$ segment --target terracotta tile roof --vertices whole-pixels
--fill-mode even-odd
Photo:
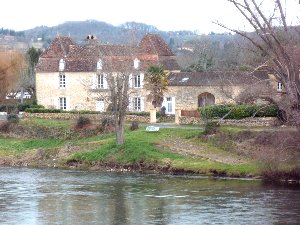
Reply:
[[[40,57],[39,61],[36,67],[36,72],[51,72],[58,71],[59,59],[60,58],[46,58]]]
[[[175,56],[170,56],[168,57],[160,57],[159,60],[159,64],[163,65],[164,69],[167,70],[172,71],[176,70],[180,70],[180,66],[178,64]]]
[[[141,41],[138,47],[138,50],[139,54],[144,55],[149,55],[168,56],[174,56],[173,52],[171,50],[162,38],[157,34],[146,34]]]
[[[151,35],[147,34],[141,42],[140,46],[146,47],[147,43],[151,45],[150,49],[155,50],[155,54],[145,52],[141,55],[140,47],[135,47],[123,45],[110,45],[100,44],[97,42],[89,43],[85,45],[78,45],[69,37],[59,37],[55,38],[49,47],[41,56],[36,68],[36,72],[58,72],[60,59],[64,57],[65,63],[65,72],[96,72],[97,62],[100,58],[103,62],[104,69],[112,69],[112,67],[121,69],[124,68],[124,62],[128,63],[128,65],[133,67],[133,60],[137,57],[140,61],[140,70],[146,70],[151,65],[162,64],[166,70],[179,70],[179,67],[175,57],[164,41],[157,35]],[[116,65],[112,65],[108,66],[108,63]]]
[[[232,86],[237,85],[244,85],[253,84],[261,80],[269,79],[267,72],[262,71],[258,71],[253,73],[229,72],[187,72],[171,73],[168,78],[170,83],[168,84],[171,86],[215,86],[228,85]]]
[[[135,53],[136,49],[132,47],[128,46],[120,45],[87,45],[81,46],[77,45],[74,45],[70,46],[70,51],[68,55],[68,57],[73,58],[85,58],[90,57],[99,58],[107,56],[130,56],[135,55]]]
[[[75,42],[69,37],[56,37],[52,42],[50,46],[44,51],[40,57],[41,58],[60,58],[65,56],[68,55],[69,51],[69,46],[71,45],[75,45]]]

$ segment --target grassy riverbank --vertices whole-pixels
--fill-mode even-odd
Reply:
[[[121,146],[116,146],[114,133],[90,132],[88,127],[85,131],[71,131],[74,126],[74,122],[70,121],[38,119],[25,119],[13,127],[9,128],[8,132],[0,134],[0,164],[16,166],[37,166],[79,168],[84,169],[127,170],[150,171],[177,173],[196,173],[212,175],[219,175],[241,177],[262,175],[265,165],[265,161],[261,160],[253,148],[252,144],[246,145],[247,141],[251,139],[256,140],[258,130],[245,128],[223,127],[218,134],[210,136],[201,135],[201,130],[177,129],[162,129],[158,132],[146,132],[144,127],[134,131],[126,129],[125,144]],[[282,163],[278,166],[283,170],[288,170],[299,167],[296,160],[295,163]],[[17,133],[15,129],[23,129],[23,133]],[[40,132],[51,132],[51,135],[43,134]],[[245,150],[239,150],[239,146]],[[38,137],[33,136],[36,132]]]

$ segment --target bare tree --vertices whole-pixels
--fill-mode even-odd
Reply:
[[[97,99],[100,99],[109,105],[107,108],[108,114],[112,114],[115,125],[116,135],[116,143],[120,145],[124,144],[124,130],[126,113],[129,108],[129,95],[133,90],[129,88],[135,77],[139,72],[138,68],[134,68],[134,60],[136,59],[134,55],[134,49],[130,46],[115,46],[102,45],[98,46],[99,50],[97,65],[97,73],[92,85],[93,87],[91,91]],[[90,86],[89,84],[84,86]]]
[[[283,101],[279,101],[274,97],[274,101],[278,103],[280,108],[286,112],[288,121],[300,128],[300,91],[299,68],[296,67],[296,60],[293,54],[294,45],[297,44],[293,36],[295,33],[295,27],[288,26],[285,10],[286,4],[283,0],[273,0],[273,7],[268,6],[267,14],[265,8],[266,4],[271,2],[252,0],[226,0],[231,3],[232,3],[239,12],[253,28],[255,32],[247,32],[236,29],[229,28],[223,24],[216,22],[219,25],[227,29],[240,35],[250,42],[260,54],[264,56],[266,60],[264,64],[258,67],[264,66],[268,71],[276,77],[277,81],[284,85],[286,92],[286,97]]]
[[[129,84],[131,77],[132,72],[133,74],[131,61],[127,60],[115,62],[117,61],[110,59],[108,62],[110,66],[107,73],[106,72],[108,87],[109,87],[110,95],[109,95],[112,106],[112,111],[114,118],[115,122],[116,136],[116,144],[120,145],[124,144],[124,132],[125,118],[129,103]]]
[[[19,77],[20,71],[21,71],[24,64],[24,57],[19,53],[14,53],[0,53],[0,101],[4,100],[8,93],[14,90],[18,87]]]

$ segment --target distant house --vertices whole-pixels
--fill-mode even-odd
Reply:
[[[22,99],[20,98],[27,99],[31,99],[32,95],[27,91],[24,91],[23,95],[22,97],[22,92],[20,91],[16,92],[13,92],[9,93],[6,97],[6,99]]]
[[[38,103],[43,105],[48,108],[59,108],[65,110],[83,109],[90,110],[104,111],[109,107],[109,102],[105,99],[99,97],[99,91],[108,92],[107,79],[105,76],[106,71],[114,69],[118,72],[119,68],[124,62],[132,67],[133,73],[129,82],[131,91],[129,111],[147,111],[151,108],[151,104],[146,101],[147,91],[143,88],[145,71],[151,65],[156,64],[160,64],[164,66],[165,70],[175,72],[180,70],[176,60],[175,56],[160,36],[155,34],[146,34],[137,47],[118,45],[100,44],[94,36],[87,36],[87,41],[85,45],[78,45],[70,37],[59,37],[55,38],[49,47],[41,55],[36,68],[36,94]]]
[[[181,72],[176,60],[175,56],[167,45],[159,35],[155,34],[148,34],[143,37],[138,46],[135,47],[123,45],[100,44],[94,36],[87,36],[86,44],[82,45],[78,45],[69,37],[56,37],[51,44],[42,54],[36,68],[36,94],[38,103],[48,108],[57,108],[65,110],[81,110],[106,111],[110,103],[106,98],[99,97],[99,92],[104,93],[108,93],[109,89],[107,83],[106,71],[111,70],[111,62],[113,62],[113,69],[117,72],[121,69],[120,66],[125,63],[131,67],[133,71],[129,81],[130,88],[129,111],[148,111],[152,108],[152,104],[147,100],[148,91],[144,87],[144,80],[145,72],[150,65],[161,64],[169,74],[169,86],[168,91],[165,95],[163,104],[166,108],[166,114],[175,114],[175,109],[195,109],[199,107],[207,105],[234,102],[234,98],[248,85],[253,85],[260,80],[268,80],[269,76],[265,73],[259,72],[250,76],[244,73],[224,73],[218,72],[196,73],[189,73]]]

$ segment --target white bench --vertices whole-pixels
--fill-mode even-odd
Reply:
[[[159,131],[159,127],[153,126],[147,126],[146,129],[146,131],[151,132],[158,132]]]

